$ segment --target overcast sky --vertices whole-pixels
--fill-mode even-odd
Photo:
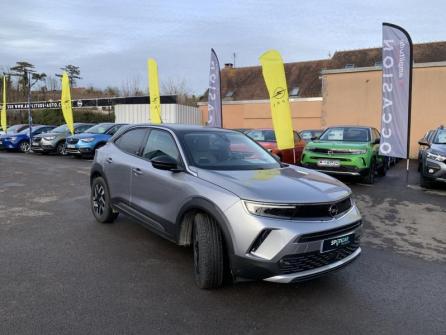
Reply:
[[[236,52],[236,66],[247,66],[258,65],[258,58],[266,49],[274,48],[281,52],[285,62],[319,59],[324,58],[338,50],[373,47],[379,46],[381,42],[381,23],[385,21],[401,25],[409,31],[414,42],[446,40],[446,1],[355,1],[351,0],[335,1],[226,0],[144,1],[111,0],[107,1],[45,0],[2,0],[0,22],[0,67],[11,66],[17,61],[26,60],[36,65],[37,70],[51,74],[58,72],[58,68],[67,64],[80,66],[83,79],[77,86],[121,87],[123,81],[139,77],[142,89],[147,87],[146,61],[149,56],[158,60],[160,82],[167,80],[185,80],[192,92],[202,94],[206,88],[211,46],[217,51],[222,67],[224,62],[232,62],[232,54]]]

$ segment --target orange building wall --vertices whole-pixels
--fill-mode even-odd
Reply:
[[[235,102],[223,103],[223,124],[224,128],[272,128],[271,114],[269,101],[262,101],[260,102]],[[322,103],[321,99],[297,99],[290,102],[291,109],[293,120],[293,128],[297,130],[306,129],[319,129],[321,126],[321,107]],[[200,105],[199,108],[202,112],[202,123],[205,124],[208,116],[207,109],[207,105]]]
[[[321,123],[323,127],[346,124],[369,125],[376,127],[379,131],[381,124],[381,70],[372,71],[323,74],[323,92],[324,100],[322,104]],[[427,130],[435,128],[442,124],[446,124],[446,66],[437,67],[415,67],[413,77],[412,118],[410,156],[416,159],[418,151],[418,140],[424,135]]]

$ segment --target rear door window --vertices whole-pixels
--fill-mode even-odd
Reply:
[[[134,129],[131,129],[123,134],[119,138],[114,141],[115,145],[120,149],[125,152],[133,155],[137,155],[140,153],[140,149],[148,131],[148,128],[138,128]]]

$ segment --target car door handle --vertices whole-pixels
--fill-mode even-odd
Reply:
[[[132,168],[132,172],[136,175],[142,175],[142,170],[139,168]]]
[[[112,163],[113,159],[110,157],[109,156],[106,160],[107,163]]]

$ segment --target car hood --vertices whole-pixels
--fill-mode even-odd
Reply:
[[[334,149],[367,149],[368,145],[368,142],[355,142],[333,141],[313,141],[309,143],[308,143],[306,147],[308,149],[313,148]]]
[[[57,138],[64,138],[69,135],[66,133],[50,132],[46,132],[48,133],[45,133],[33,136],[33,137],[40,138],[54,136]]]
[[[431,151],[436,152],[441,154],[446,155],[446,144],[432,144],[430,150]]]
[[[110,135],[105,134],[87,133],[80,133],[82,134],[77,134],[71,137],[74,138],[80,139],[87,138],[104,139],[106,139],[110,137]]]
[[[346,197],[352,192],[346,185],[335,179],[324,174],[307,169],[289,166],[289,167],[265,170],[243,171],[221,171],[197,169],[198,177],[223,188],[246,200],[275,203],[309,203],[332,202]]]

